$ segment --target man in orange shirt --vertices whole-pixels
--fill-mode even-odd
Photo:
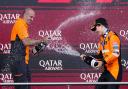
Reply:
[[[98,44],[98,51],[99,51],[97,55],[87,56],[84,54],[83,54],[80,56],[83,61],[84,59],[84,62],[92,66],[93,67],[100,69],[100,68],[104,68],[104,70],[101,76],[98,81],[101,82],[117,82],[121,81],[122,77],[122,73],[121,58],[121,54],[120,45],[121,45],[119,37],[113,32],[109,30],[108,24],[105,18],[99,18],[95,20],[95,24],[92,26],[91,30],[96,32],[96,33],[100,35],[100,40]],[[119,85],[96,85],[96,88],[94,89],[119,89]]]
[[[18,19],[15,23],[12,30],[11,35],[11,51],[10,55],[11,54],[10,58],[11,62],[11,69],[14,81],[15,82],[30,82],[31,80],[31,72],[30,74],[28,63],[29,65],[29,46],[33,46],[38,44],[42,42],[47,42],[48,40],[48,38],[43,39],[39,40],[36,40],[29,38],[29,26],[28,26],[33,20],[35,16],[35,11],[33,9],[29,8],[25,9],[25,10],[23,14],[23,17]],[[28,86],[15,86],[15,89],[30,89],[30,87]]]

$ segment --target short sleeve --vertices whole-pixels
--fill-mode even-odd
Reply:
[[[23,39],[28,37],[29,36],[28,33],[28,28],[23,24],[18,24],[17,27],[17,33],[20,39],[23,40]]]

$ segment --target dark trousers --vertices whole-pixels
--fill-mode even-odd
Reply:
[[[120,82],[116,80],[115,80],[113,76],[107,71],[104,71],[101,75],[98,81],[99,82]],[[119,85],[97,85],[96,84],[95,89],[119,89]]]
[[[31,82],[31,73],[29,69],[29,64],[28,66],[25,62],[25,57],[23,56],[11,56],[10,59],[10,65],[13,78],[13,79],[15,83],[24,83]],[[30,86],[24,85],[17,85],[16,84],[15,89],[30,89]]]
[[[6,55],[4,55],[0,50],[0,73],[2,73],[2,70],[4,66],[4,60],[6,59]],[[0,84],[0,89],[2,89],[2,86]],[[0,83],[2,83],[2,80],[0,80]]]

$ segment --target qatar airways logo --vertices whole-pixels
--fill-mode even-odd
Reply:
[[[39,64],[43,69],[44,67],[44,70],[63,70],[62,60],[41,60],[40,59]]]
[[[81,79],[87,82],[97,82],[102,73],[81,73],[80,75],[80,79]]]
[[[4,54],[9,54],[10,53],[11,45],[10,43],[6,43],[4,44],[0,43],[0,51]]]
[[[16,19],[18,19],[20,16],[20,14],[16,13],[0,13],[0,21],[4,24],[11,24],[15,23]]]
[[[127,70],[128,70],[128,60],[123,58],[122,57],[121,63],[123,67]]]
[[[120,36],[124,38],[126,40],[128,40],[128,30],[120,30]]]
[[[97,48],[98,50],[98,46],[97,43],[80,43],[79,48],[80,46],[80,49],[84,50],[85,53],[97,53],[98,52]]]
[[[39,30],[38,35],[42,37],[47,37],[45,36],[51,37],[52,40],[62,40],[62,34],[61,30]]]
[[[5,73],[0,73],[0,80],[4,82],[5,83],[13,83],[14,82],[12,76],[12,74],[11,73],[7,73],[3,74]]]

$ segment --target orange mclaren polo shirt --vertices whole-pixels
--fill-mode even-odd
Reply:
[[[110,31],[105,39],[101,36],[100,40],[98,44],[98,48],[99,52],[101,51],[103,55],[104,59],[105,63],[106,62],[105,66],[110,73],[111,73],[113,77],[117,80],[118,77],[121,71],[120,70],[121,60],[120,55],[121,57],[120,50],[120,40],[116,34],[114,32]]]
[[[29,62],[29,46],[25,46],[22,41],[24,39],[28,37],[29,37],[28,29],[28,25],[25,20],[22,19],[22,18],[18,18],[20,19],[17,19],[12,29],[11,36],[11,54],[18,55],[26,56],[25,57],[25,63],[28,64]]]

